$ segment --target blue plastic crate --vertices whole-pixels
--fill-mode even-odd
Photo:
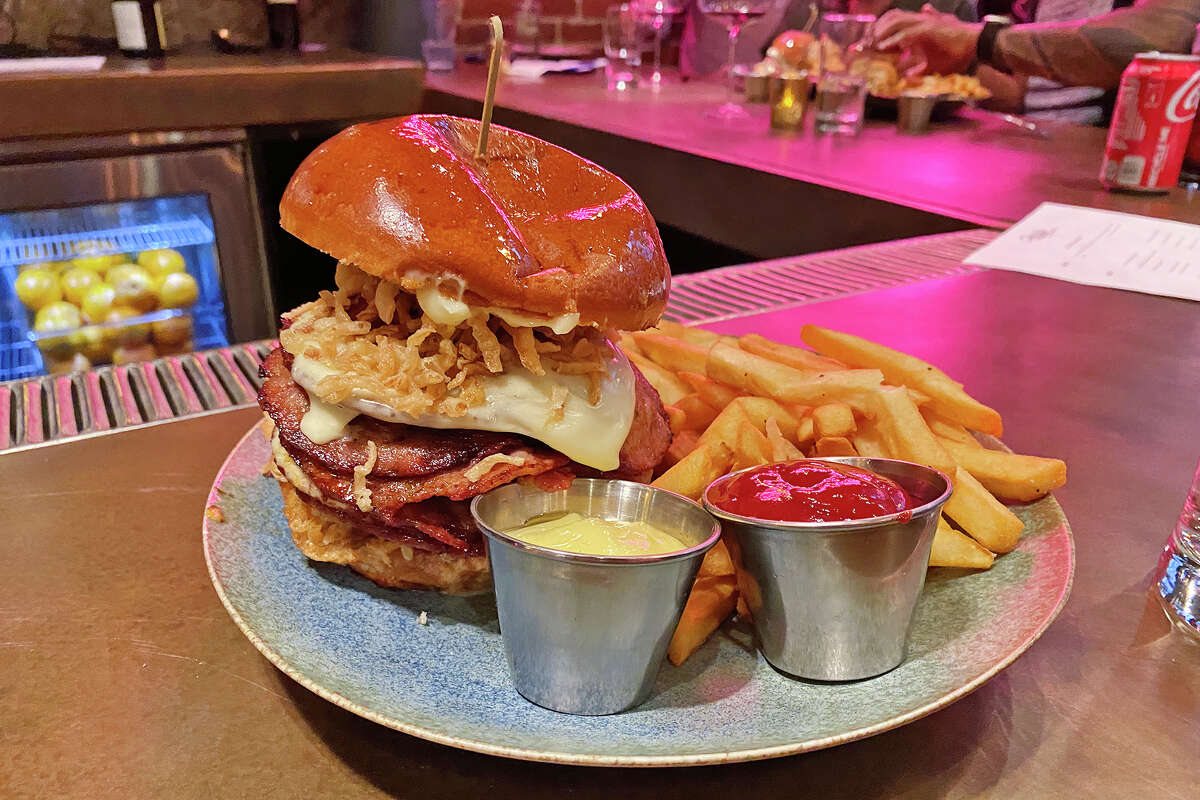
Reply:
[[[134,253],[149,249],[172,248],[183,252],[189,273],[198,280],[199,298],[189,310],[194,319],[194,345],[198,350],[229,345],[224,299],[217,268],[214,231],[206,197],[198,194],[61,209],[47,209],[0,214],[0,381],[43,374],[46,367],[31,328],[31,318],[15,296],[14,283],[21,265],[37,262],[67,260],[80,254],[82,244],[87,254]]]

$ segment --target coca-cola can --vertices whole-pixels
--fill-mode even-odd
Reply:
[[[1200,183],[1200,123],[1193,121],[1192,130],[1186,149],[1181,171],[1180,184],[1185,186],[1194,187]],[[1192,48],[1192,54],[1200,57],[1200,26],[1198,24]]]
[[[1200,100],[1200,56],[1151,52],[1138,54],[1123,73],[1107,141],[1100,179],[1107,188],[1150,193],[1165,192],[1177,184],[1192,125]]]

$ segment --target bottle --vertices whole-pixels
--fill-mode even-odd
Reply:
[[[112,0],[111,7],[118,45],[123,54],[132,58],[153,58],[163,56],[166,45],[162,12],[159,0]]]
[[[300,43],[300,28],[298,6],[298,0],[266,0],[266,8],[269,36],[269,46],[273,49],[298,50]]]
[[[540,0],[520,0],[514,19],[514,49],[518,49],[525,55],[540,56],[541,43],[540,30],[540,21],[542,8]]]

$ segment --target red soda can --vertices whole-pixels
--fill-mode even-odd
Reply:
[[[1200,123],[1193,121],[1192,130],[1186,149],[1181,171],[1180,185],[1193,186],[1200,183]],[[1192,48],[1192,54],[1200,57],[1200,25],[1198,25]]]
[[[1165,192],[1177,184],[1193,120],[1200,102],[1200,56],[1156,53],[1139,53],[1125,70],[1119,87],[1100,176],[1101,182],[1108,188],[1150,193]]]

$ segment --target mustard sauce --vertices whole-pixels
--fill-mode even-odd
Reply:
[[[689,546],[674,535],[645,522],[610,520],[584,516],[578,513],[572,512],[556,518],[510,529],[504,532],[515,539],[536,546],[572,553],[609,556],[639,556],[663,554],[683,550]]]

